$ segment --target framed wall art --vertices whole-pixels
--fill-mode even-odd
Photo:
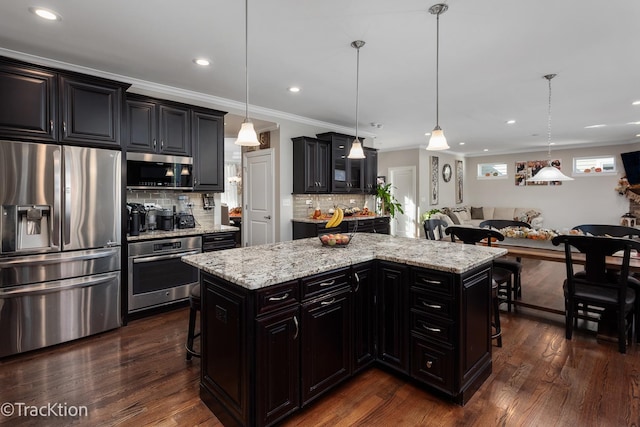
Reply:
[[[431,156],[430,185],[430,205],[438,205],[438,194],[439,172],[439,158],[436,156]]]
[[[463,178],[464,174],[463,165],[463,160],[455,160],[455,176],[456,180],[455,197],[457,204],[463,203]]]

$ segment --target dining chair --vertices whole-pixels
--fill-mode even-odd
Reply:
[[[564,244],[565,253],[566,277],[563,286],[565,301],[565,318],[566,338],[571,340],[573,330],[577,323],[577,316],[578,310],[589,310],[589,307],[597,307],[603,310],[616,311],[619,353],[625,353],[627,345],[627,336],[631,344],[634,339],[634,328],[637,332],[640,325],[640,299],[637,298],[636,291],[629,286],[629,268],[632,249],[640,252],[640,242],[629,239],[594,236],[560,235],[551,239],[554,245]],[[621,250],[623,254],[620,274],[612,276],[606,269],[606,258]],[[586,256],[585,269],[584,274],[573,274],[573,247]]]
[[[479,227],[482,228],[492,228],[500,230],[507,227],[522,227],[530,229],[533,227],[529,223],[521,221],[515,220],[493,219],[488,219],[480,222]]]
[[[441,240],[444,236],[444,229],[446,229],[448,225],[445,220],[437,219],[426,219],[423,223],[425,233],[425,237],[430,240]]]
[[[492,290],[493,314],[494,320],[492,324],[496,331],[492,335],[492,339],[497,339],[497,343],[498,347],[502,347],[502,334],[499,313],[500,298],[499,291],[502,287],[507,289],[507,295],[511,295],[512,281],[512,273],[511,271],[498,266],[494,259],[492,271]],[[474,245],[486,239],[487,245],[490,246],[493,240],[500,241],[504,240],[504,236],[500,232],[491,229],[461,226],[450,226],[445,229],[445,233],[451,236],[451,241],[454,242],[458,239],[464,243]]]
[[[619,237],[627,237],[631,238],[635,236],[640,237],[640,229],[626,226],[618,225],[596,224],[586,224],[573,227],[573,230],[579,230],[588,235],[596,236]]]
[[[513,295],[507,300],[522,299],[521,272],[522,268],[521,257],[516,257],[515,260],[504,257],[496,260],[504,268],[508,269],[514,272]],[[495,219],[483,220],[478,226],[482,228],[489,228],[501,230],[507,227],[518,227],[530,229],[532,228],[530,224],[525,222],[516,220]],[[511,312],[511,304],[508,302],[508,311]]]

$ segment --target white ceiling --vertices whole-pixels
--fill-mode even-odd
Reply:
[[[453,152],[468,155],[546,150],[548,89],[544,74],[558,73],[552,84],[552,137],[556,148],[640,142],[640,125],[627,124],[640,121],[640,106],[631,103],[640,99],[640,57],[637,44],[640,39],[640,2],[632,0],[510,0],[449,0],[449,10],[440,17],[440,122]],[[411,0],[260,0],[249,0],[249,53],[250,117],[260,119],[258,129],[281,117],[307,119],[355,132],[356,51],[349,44],[358,38],[367,42],[360,52],[360,94],[359,125],[361,134],[375,136],[374,147],[384,150],[427,145],[425,134],[435,126],[435,74],[436,18],[426,10],[437,1]],[[0,2],[0,54],[41,61],[52,60],[122,76],[137,82],[149,82],[224,100],[226,111],[242,117],[245,94],[244,65],[244,2],[237,0],[125,0],[96,1],[76,0],[36,0],[28,2],[14,0]],[[61,22],[45,22],[28,12],[28,5],[52,8],[62,16]],[[191,60],[205,56],[214,62],[206,69],[196,67]],[[227,122],[230,137],[241,118],[231,116]],[[288,93],[287,88],[294,85],[302,88],[299,94]],[[607,127],[584,129],[601,123]],[[381,128],[371,127],[371,122],[383,124]]]

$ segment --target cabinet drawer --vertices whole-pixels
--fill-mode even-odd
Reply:
[[[413,285],[430,291],[439,294],[453,297],[454,293],[453,288],[453,281],[450,275],[429,270],[419,269],[414,269],[414,274]]]
[[[413,333],[418,333],[428,338],[450,345],[454,345],[454,324],[451,322],[431,316],[412,310],[411,313],[411,321],[410,328]]]
[[[292,281],[272,286],[257,291],[256,296],[256,315],[260,315],[266,313],[274,311],[280,308],[299,303],[299,291],[298,280]]]
[[[454,350],[432,345],[419,337],[411,336],[411,362],[410,373],[412,377],[428,384],[448,393],[454,393],[454,363]]]
[[[448,320],[454,320],[454,307],[453,300],[447,298],[441,295],[431,293],[419,288],[415,287],[410,290],[410,306],[411,308],[425,312],[426,314],[438,316]]]
[[[345,268],[317,275],[302,279],[302,299],[304,300],[309,299],[327,292],[341,288],[350,286],[349,275],[349,268]]]
[[[226,249],[235,248],[235,234],[232,232],[224,232],[222,233],[216,233],[206,234],[202,236],[202,248],[203,252],[213,251]]]

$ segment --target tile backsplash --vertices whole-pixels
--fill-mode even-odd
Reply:
[[[161,206],[166,209],[172,209],[174,205],[179,212],[180,201],[177,196],[187,196],[189,204],[191,202],[191,211],[198,225],[206,227],[210,227],[214,226],[214,210],[205,210],[203,207],[202,193],[196,192],[180,192],[164,190],[127,190],[127,202],[136,203],[154,203]]]
[[[319,195],[309,194],[293,194],[293,218],[304,218],[313,215],[316,206],[319,205],[322,212],[326,212],[335,205],[342,207],[358,207],[363,208],[366,200],[368,209],[373,211],[375,207],[375,196],[371,195],[355,194],[323,194]],[[307,200],[311,200],[311,204],[307,204]]]

